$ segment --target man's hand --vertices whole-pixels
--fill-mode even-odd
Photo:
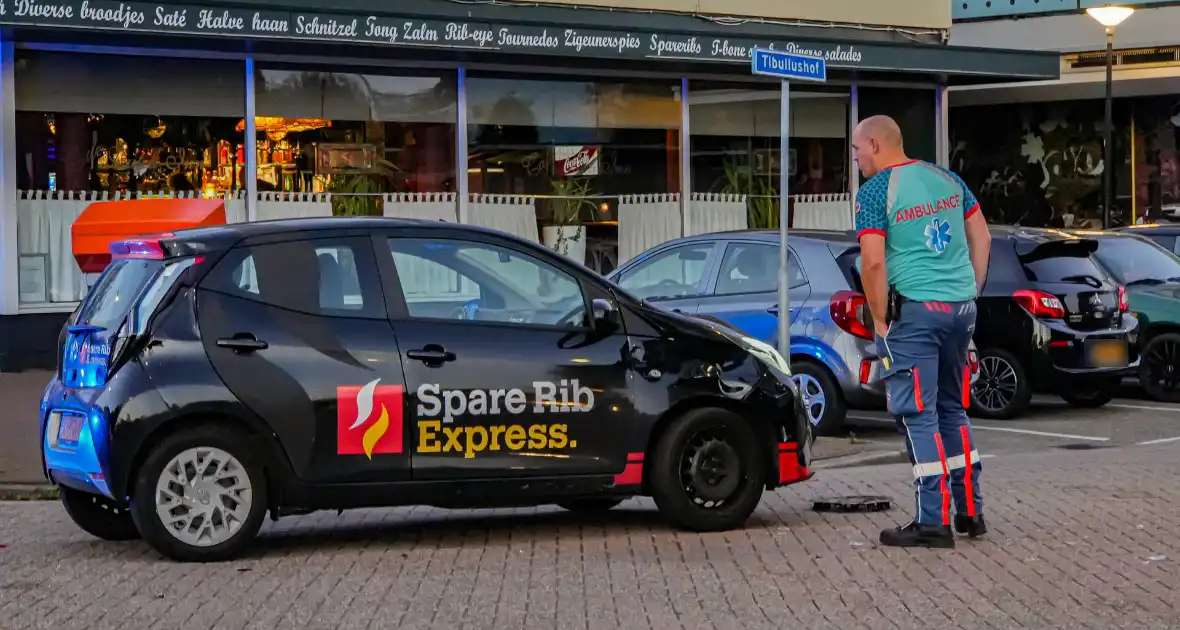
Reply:
[[[875,332],[879,337],[884,338],[887,336],[889,330],[889,326],[879,321],[875,321],[874,326]]]

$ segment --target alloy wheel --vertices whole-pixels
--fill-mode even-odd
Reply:
[[[156,484],[155,498],[157,515],[164,528],[179,541],[195,547],[210,547],[226,542],[240,530],[250,513],[253,497],[253,491],[248,473],[240,461],[225,451],[215,448],[190,448],[176,455],[164,468]]]
[[[812,426],[818,426],[823,419],[827,406],[826,397],[822,386],[817,379],[807,374],[795,374],[793,377],[802,395],[805,408]]]
[[[1001,357],[993,356],[988,356],[981,359],[979,363],[979,375],[977,381],[971,386],[975,404],[981,406],[990,411],[997,412],[1002,410],[1012,404],[1015,399],[1018,387],[1017,375],[1014,367]]]
[[[694,504],[707,509],[717,509],[727,505],[738,494],[743,480],[741,460],[737,449],[721,429],[713,428],[697,432],[687,443],[681,462],[681,481],[687,495]]]
[[[1155,342],[1143,359],[1146,366],[1146,379],[1156,388],[1164,392],[1175,393],[1180,392],[1180,342],[1160,339]]]

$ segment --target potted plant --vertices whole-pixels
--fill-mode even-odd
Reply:
[[[751,166],[739,164],[738,158],[730,157],[724,161],[724,174],[715,186],[720,193],[747,195],[748,225],[749,229],[768,229],[777,228],[779,224],[778,199],[777,187],[770,176],[760,177],[753,175]]]
[[[381,193],[390,192],[396,190],[398,167],[388,160],[379,160],[371,170],[363,172],[334,174],[326,191],[333,194],[332,199],[333,212],[334,216],[382,216]]]
[[[584,264],[585,259],[586,241],[585,226],[581,224],[581,211],[587,207],[592,213],[596,208],[594,202],[587,198],[590,187],[589,178],[570,178],[553,180],[551,184],[550,215],[550,224],[542,227],[542,240],[545,245],[553,250],[574,260],[580,264]]]

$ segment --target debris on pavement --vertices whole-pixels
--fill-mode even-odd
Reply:
[[[1167,559],[1166,555],[1161,554],[1159,555],[1154,555],[1149,557],[1145,563],[1146,564],[1153,562],[1158,562],[1163,561]]]
[[[819,512],[877,512],[886,511],[892,508],[892,502],[889,497],[881,496],[875,496],[853,495],[855,496],[819,498],[813,501],[813,510]]]

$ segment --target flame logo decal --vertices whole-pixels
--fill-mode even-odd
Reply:
[[[372,416],[374,409],[374,396],[376,388],[381,379],[377,378],[363,386],[357,395],[357,417],[349,428],[350,432],[360,427]],[[368,428],[364,432],[362,438],[362,445],[367,457],[371,460],[375,446],[387,433],[390,423],[389,413],[384,404],[382,404],[380,417]]]
[[[361,388],[357,395],[357,416],[355,420],[349,428],[349,430],[354,430],[362,425],[372,415],[374,404],[374,396],[376,388],[381,379],[379,378],[368,383]]]
[[[390,424],[388,411],[383,404],[381,407],[381,414],[377,421],[364,432],[362,439],[362,443],[366,455],[371,461],[373,451],[378,441],[385,436]]]

